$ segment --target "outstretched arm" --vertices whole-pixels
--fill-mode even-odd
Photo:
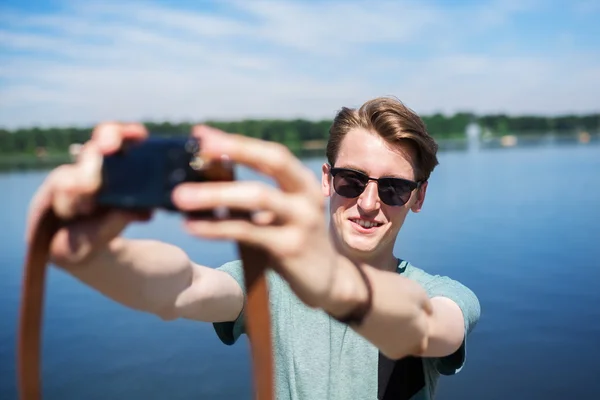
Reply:
[[[362,265],[372,288],[373,293],[372,306],[361,325],[353,328],[374,344],[389,358],[396,359],[409,355],[428,357],[441,357],[449,355],[458,350],[463,341],[465,333],[465,324],[462,311],[455,302],[445,297],[435,297],[430,299],[422,286],[394,272],[383,271]],[[367,291],[365,283],[353,264],[346,260],[340,260],[340,271],[330,297],[323,308],[335,317],[342,317],[367,300]]]
[[[156,315],[165,320],[183,318],[211,322],[234,320],[241,311],[243,303],[242,290],[232,277],[221,271],[193,263],[184,251],[173,245],[153,240],[131,240],[119,237],[112,240],[105,249],[99,252],[82,264],[73,265],[64,260],[57,260],[64,270],[105,296],[127,307]]]

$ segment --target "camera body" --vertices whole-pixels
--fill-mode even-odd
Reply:
[[[160,209],[179,212],[171,200],[173,189],[178,185],[185,182],[234,181],[233,163],[225,160],[206,162],[199,157],[200,143],[198,139],[186,137],[164,138],[152,137],[142,141],[128,142],[116,153],[104,157],[102,168],[102,184],[95,199],[96,205],[102,207],[141,211]]]

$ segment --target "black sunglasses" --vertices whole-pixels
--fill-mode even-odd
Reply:
[[[361,195],[364,191],[369,181],[377,181],[379,199],[384,203],[391,206],[401,206],[407,203],[411,196],[412,191],[420,187],[422,183],[400,178],[385,177],[383,178],[372,178],[362,172],[351,169],[330,167],[330,173],[333,178],[333,186],[336,192],[341,196],[348,198],[355,198]]]

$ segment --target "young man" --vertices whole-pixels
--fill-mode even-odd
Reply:
[[[186,184],[178,186],[172,199],[181,210],[199,210],[222,206],[245,209],[256,212],[253,221],[186,221],[187,232],[200,237],[241,241],[265,247],[276,261],[268,275],[275,354],[276,391],[277,399],[320,399],[378,398],[432,399],[439,374],[455,374],[464,364],[466,338],[479,319],[480,310],[477,298],[468,288],[446,277],[432,276],[393,255],[395,239],[409,211],[419,212],[424,202],[430,173],[437,164],[436,146],[419,117],[398,101],[381,97],[367,102],[358,110],[342,109],[333,123],[320,185],[309,171],[281,145],[229,134],[206,127],[195,127],[193,134],[202,140],[202,156],[207,159],[225,156],[274,178],[276,187],[250,182]],[[184,318],[212,322],[223,343],[233,344],[244,331],[244,291],[242,267],[238,260],[214,270],[194,263],[177,247],[153,241],[130,240],[117,236],[126,225],[140,216],[117,211],[66,225],[54,240],[51,251],[54,263],[107,296],[131,308],[153,313],[164,319]],[[32,227],[41,208],[50,206],[65,220],[92,212],[94,194],[99,185],[102,156],[118,149],[123,138],[143,140],[147,133],[140,125],[103,124],[96,128],[78,163],[60,167],[52,173],[34,198],[30,219]],[[330,223],[327,223],[325,197],[329,197]]]

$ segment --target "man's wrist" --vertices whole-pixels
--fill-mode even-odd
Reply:
[[[329,298],[323,308],[325,312],[341,322],[353,324],[360,324],[366,315],[370,311],[372,299],[372,291],[368,274],[365,267],[358,263],[354,263],[348,259],[340,256],[337,261],[335,276]]]

